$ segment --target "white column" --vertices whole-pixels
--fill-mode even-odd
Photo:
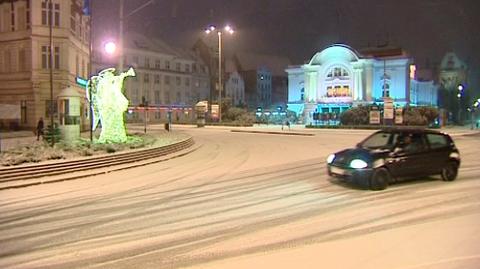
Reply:
[[[356,90],[357,94],[355,98],[357,100],[363,100],[363,77],[362,79],[363,73],[362,75],[363,71],[362,69],[357,69],[355,74],[356,78]]]
[[[315,71],[309,71],[308,74],[308,88],[306,84],[305,93],[305,101],[308,102],[316,102],[317,82],[317,72]]]

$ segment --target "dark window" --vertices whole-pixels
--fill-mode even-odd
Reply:
[[[60,70],[60,48],[58,47],[54,47],[54,68],[58,70],[59,68]]]
[[[431,148],[434,149],[436,149],[446,147],[448,146],[448,140],[446,136],[439,134],[427,134],[427,138]]]
[[[54,25],[58,27],[60,23],[60,6],[59,4],[55,4],[54,7],[55,7],[54,14]]]
[[[31,25],[30,12],[30,1],[26,1],[28,2],[25,4],[27,4],[26,17],[27,29],[30,29]]]
[[[46,105],[45,113],[45,117],[50,117],[51,112],[50,114],[50,112],[52,107],[52,104],[50,100],[46,100],[45,106]],[[57,112],[57,104],[55,100],[53,103],[53,113],[56,114]]]
[[[391,134],[387,132],[378,132],[373,134],[364,140],[360,145],[364,148],[381,148],[388,147],[391,143]]]
[[[26,100],[22,100],[21,103],[21,121],[23,124],[27,123],[27,102]]]
[[[47,25],[48,17],[48,13],[47,4],[46,2],[42,2],[41,6],[42,8],[42,25]]]
[[[15,31],[15,13],[14,4],[12,0],[11,5],[11,30],[14,31]]]

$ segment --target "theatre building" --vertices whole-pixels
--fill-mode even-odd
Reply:
[[[293,111],[302,116],[305,124],[312,123],[314,111],[320,113],[320,117],[328,115],[329,118],[338,119],[340,114],[352,107],[371,104],[375,103],[379,105],[383,104],[384,97],[392,97],[395,107],[403,107],[407,105],[437,105],[437,86],[432,83],[415,83],[415,69],[412,58],[399,48],[387,47],[378,47],[366,49],[358,52],[348,46],[341,44],[335,44],[315,54],[308,63],[300,66],[291,66],[286,69],[288,76],[288,109]],[[415,85],[413,92],[411,85]]]

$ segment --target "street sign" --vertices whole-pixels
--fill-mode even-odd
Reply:
[[[371,110],[369,114],[369,120],[370,124],[380,124],[380,111],[378,110]]]
[[[77,85],[78,85],[86,89],[86,86],[88,82],[88,80],[84,78],[78,76],[77,75],[76,80]]]
[[[211,107],[211,117],[217,119],[218,119],[219,115],[219,105],[217,104],[212,104]]]
[[[385,97],[384,100],[384,119],[394,119],[394,114],[393,99],[388,97]]]
[[[403,124],[403,108],[396,108],[395,111],[395,124]]]

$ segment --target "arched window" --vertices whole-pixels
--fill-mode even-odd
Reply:
[[[352,97],[351,86],[351,79],[349,71],[345,67],[339,66],[334,66],[327,70],[325,81],[326,83],[326,97],[331,98],[336,97],[334,98],[343,97]]]
[[[344,79],[348,79],[349,75],[349,73],[345,68],[341,67],[333,67],[328,71],[327,75],[327,79],[333,79],[337,78]]]

